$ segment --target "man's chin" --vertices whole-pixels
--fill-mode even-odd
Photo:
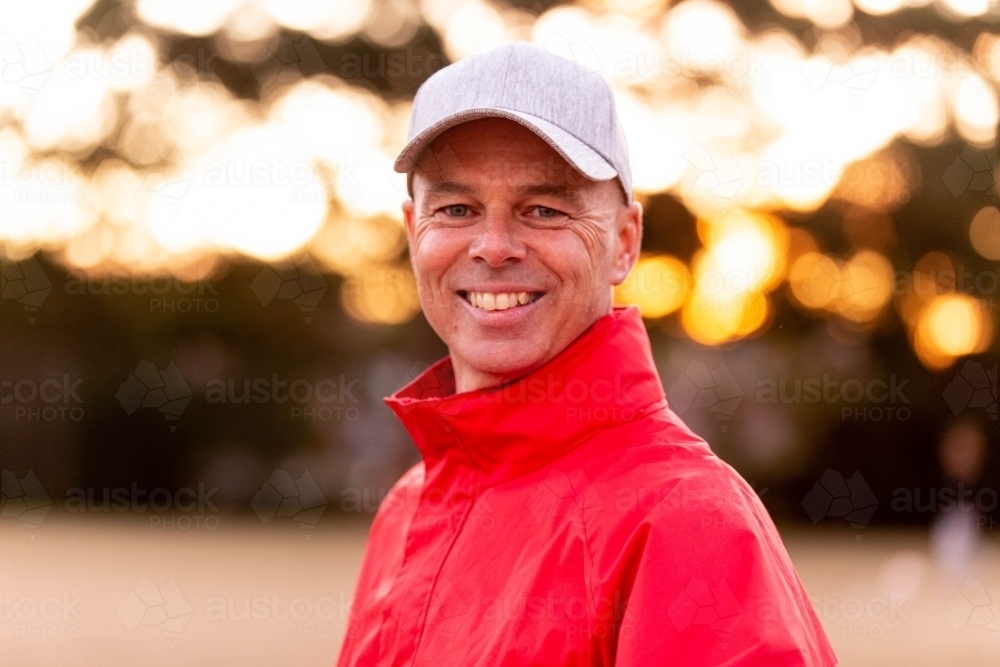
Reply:
[[[460,345],[457,363],[477,376],[493,378],[490,383],[496,385],[515,379],[529,373],[546,361],[544,351],[522,339],[499,341],[484,341],[469,345]]]

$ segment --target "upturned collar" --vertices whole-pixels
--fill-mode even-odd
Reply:
[[[648,336],[637,307],[617,308],[602,317],[550,361],[522,377],[499,386],[456,394],[454,375],[450,357],[445,357],[385,400],[409,432],[422,455],[428,472],[445,461],[475,468],[482,486],[490,486],[526,474],[560,457],[604,429],[637,419],[666,400],[652,357]]]

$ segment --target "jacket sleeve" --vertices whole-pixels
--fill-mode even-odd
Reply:
[[[774,526],[762,504],[749,486],[730,468],[721,462],[714,469],[686,474],[632,528],[620,583],[626,602],[617,632],[616,667],[649,667],[655,665],[683,667],[830,667],[838,661]]]
[[[361,655],[373,646],[377,646],[381,620],[377,603],[379,586],[394,576],[402,560],[406,533],[420,494],[424,473],[423,463],[419,463],[406,472],[390,490],[380,505],[369,533],[350,611],[344,639],[337,663],[337,667],[347,667],[365,663]]]

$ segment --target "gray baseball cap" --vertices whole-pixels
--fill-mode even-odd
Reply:
[[[584,176],[599,181],[618,177],[628,203],[632,202],[632,179],[625,137],[617,115],[612,91],[599,73],[526,42],[517,42],[467,57],[436,72],[421,85],[414,98],[408,142],[395,161],[394,170],[400,173],[412,172],[423,149],[447,129],[468,121],[488,117],[506,118],[521,124],[536,133]]]

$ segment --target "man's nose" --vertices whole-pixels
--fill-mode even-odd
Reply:
[[[526,254],[526,248],[520,237],[519,223],[508,214],[498,213],[492,213],[487,215],[481,227],[481,231],[470,246],[469,254],[472,259],[481,259],[488,263],[491,267],[498,268],[505,264],[522,260]]]

